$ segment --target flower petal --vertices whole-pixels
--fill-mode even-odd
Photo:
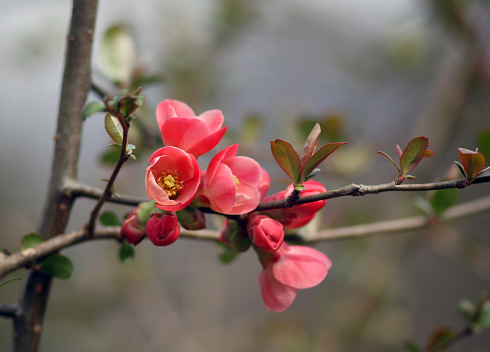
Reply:
[[[298,246],[286,246],[283,250],[284,243],[279,250],[281,255],[278,261],[273,264],[273,272],[276,279],[283,284],[300,289],[311,288],[321,283],[326,276],[331,265],[331,262],[326,255],[310,247]]]
[[[259,276],[259,283],[261,291],[261,294],[267,310],[277,312],[281,312],[287,309],[292,303],[296,297],[297,289],[283,284],[275,278],[271,267],[269,266],[263,269]]]
[[[196,118],[198,118],[204,122],[208,127],[211,132],[215,132],[219,130],[221,127],[224,121],[224,117],[221,111],[216,109],[217,110],[210,110],[203,113]]]
[[[160,127],[168,120],[175,117],[195,117],[193,110],[186,104],[182,102],[175,100],[168,99],[159,103],[156,110],[156,114],[157,122]]]

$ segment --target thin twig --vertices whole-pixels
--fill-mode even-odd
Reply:
[[[0,316],[2,316],[8,318],[14,318],[20,315],[20,307],[16,304],[0,304]]]

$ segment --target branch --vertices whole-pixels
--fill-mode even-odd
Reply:
[[[65,231],[74,198],[68,197],[61,191],[67,179],[76,179],[81,138],[82,124],[81,112],[90,86],[91,54],[97,4],[97,0],[73,0],[73,7],[70,28],[67,36],[65,64],[61,93],[54,152],[48,190],[38,231],[43,238],[48,239]],[[51,278],[32,270],[28,275],[19,305],[22,314],[14,318],[14,335],[13,352],[37,351],[42,329],[44,313],[48,300]]]
[[[8,318],[13,318],[19,315],[20,315],[20,309],[18,305],[14,304],[0,304],[0,316],[2,316]]]
[[[116,226],[114,227],[106,227],[94,230],[92,237],[83,229],[64,234],[61,234],[45,241],[35,246],[7,256],[0,257],[0,278],[9,273],[15,270],[23,267],[41,258],[59,251],[63,249],[74,245],[92,240],[99,240],[110,239],[118,241],[122,240],[120,235],[121,227]],[[208,240],[215,241],[219,239],[219,231],[201,230],[199,231],[181,231],[181,237],[185,237],[193,239]]]
[[[490,210],[490,196],[464,203],[454,206],[441,215],[439,219],[435,219],[424,216],[420,216],[388,221],[376,222],[375,223],[353,226],[321,231],[311,236],[302,239],[306,242],[314,242],[353,238],[379,234],[396,233],[424,229],[442,222],[452,221],[466,217],[470,215],[475,215]]]
[[[309,196],[302,197],[297,201],[295,205],[308,203],[316,201],[348,196],[362,196],[372,194],[376,194],[385,192],[396,191],[408,192],[413,191],[425,191],[452,188],[465,188],[465,179],[459,179],[461,180],[408,185],[397,185],[393,182],[377,185],[371,185],[353,184],[334,190]],[[262,203],[253,211],[260,211],[276,209],[290,207],[287,199],[282,200]],[[473,184],[486,183],[490,182],[490,176],[478,178],[471,183]]]

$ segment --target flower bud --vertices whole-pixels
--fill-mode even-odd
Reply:
[[[125,220],[122,226],[121,231],[121,237],[125,239],[129,243],[136,245],[141,242],[146,235],[146,224],[149,218],[151,211],[155,208],[155,204],[154,200],[149,202],[143,202],[139,204],[136,208],[131,211]]]
[[[157,211],[152,213],[146,225],[146,231],[148,237],[154,245],[159,246],[166,246],[171,244],[176,241],[180,234],[180,230],[177,217],[174,212]]]
[[[177,214],[178,220],[182,227],[188,230],[200,230],[206,228],[206,221],[204,213],[197,209],[192,207],[187,207],[179,211],[175,214]]]
[[[248,234],[253,244],[262,251],[266,253],[273,253],[281,246],[284,240],[284,231],[281,223],[264,215],[254,215],[248,223]]]
[[[224,224],[225,226],[221,233],[220,237],[220,241],[226,245],[232,248],[238,252],[245,252],[250,248],[251,242],[246,232],[240,225],[237,221],[227,219]]]

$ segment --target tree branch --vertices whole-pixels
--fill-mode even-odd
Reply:
[[[81,113],[90,87],[91,55],[97,0],[74,0],[70,28],[67,38],[67,47],[57,126],[55,149],[47,195],[38,231],[43,238],[48,239],[64,232],[75,197],[67,197],[62,191],[66,179],[76,179],[82,127]],[[27,278],[22,296],[19,304],[22,314],[14,318],[14,339],[13,350],[17,352],[37,351],[41,333],[43,319],[49,293],[51,278],[35,271],[31,271]]]
[[[0,304],[0,316],[2,316],[8,318],[14,318],[21,314],[19,306],[15,304]]]

